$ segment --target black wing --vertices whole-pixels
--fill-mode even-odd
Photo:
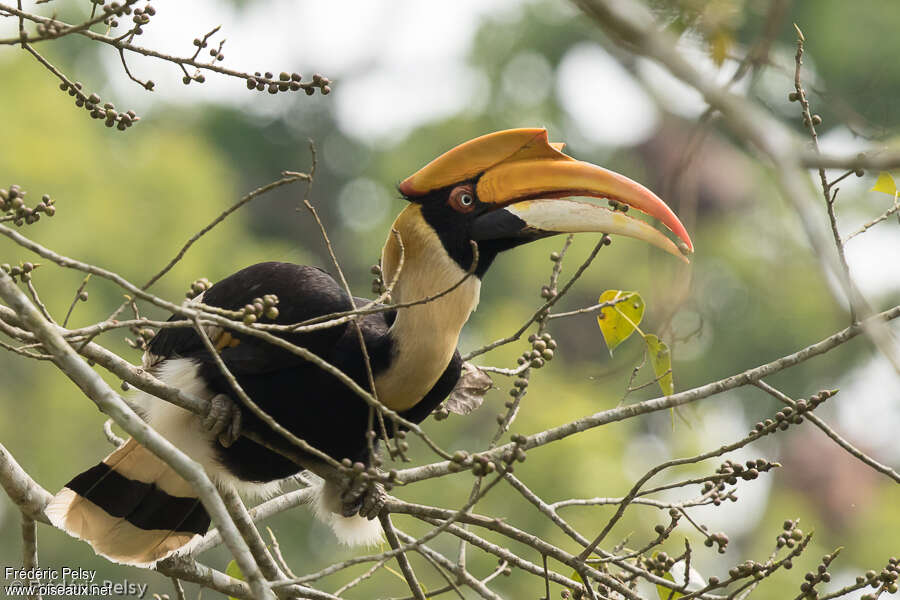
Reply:
[[[220,356],[245,392],[268,414],[299,437],[337,459],[369,460],[365,434],[368,427],[369,407],[341,381],[309,361],[258,338],[232,333],[238,344],[221,349]],[[272,323],[291,324],[328,314],[352,309],[348,295],[330,275],[317,268],[270,261],[248,267],[217,283],[204,293],[203,303],[236,311],[266,293],[278,295],[279,316]],[[368,389],[368,378],[355,327],[345,324],[307,333],[279,333],[280,337],[309,350],[341,370],[364,389]],[[233,391],[194,329],[162,329],[150,344],[149,352],[161,358],[191,358],[201,363],[199,374],[211,392],[234,396]],[[293,463],[245,438],[240,438],[232,447],[219,449],[220,459],[231,472],[245,480],[267,481],[287,476],[298,470]],[[359,321],[375,377],[389,365],[392,347],[389,331],[396,312],[388,311],[366,316]],[[457,353],[440,379],[421,402],[402,414],[410,421],[420,422],[450,393],[459,376],[461,362]],[[258,419],[244,410],[244,427],[262,432],[269,430]],[[358,298],[357,307],[369,301]]]
[[[204,293],[203,300],[205,304],[231,310],[239,310],[257,298],[271,293],[279,298],[277,319],[262,319],[265,323],[293,324],[323,315],[352,309],[348,297],[328,273],[315,267],[279,262],[267,262],[250,266],[217,283]],[[292,366],[303,360],[256,337],[234,335],[238,345],[225,348],[220,355],[234,374],[264,373]],[[157,358],[191,357],[207,363],[210,359],[197,332],[189,328],[161,329],[149,345],[149,352]],[[319,355],[332,348],[346,333],[346,324],[309,333],[295,334],[285,333],[277,335],[296,345],[307,348]],[[173,316],[170,320],[181,320],[180,316]]]

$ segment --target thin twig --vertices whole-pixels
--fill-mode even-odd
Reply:
[[[606,243],[609,238],[604,234],[601,239],[595,246],[587,258],[580,266],[558,294],[549,299],[513,334],[490,343],[482,347],[468,353],[461,358],[465,361],[470,360],[476,356],[487,352],[502,345],[518,340],[531,324],[538,320],[543,315],[561,298],[565,295],[572,286],[581,276],[594,260],[598,252]]]
[[[550,429],[525,437],[523,448],[527,450],[609,423],[624,420],[642,414],[664,410],[690,403],[740,387],[807,361],[811,358],[825,353],[849,341],[862,333],[867,325],[865,321],[850,326],[820,341],[791,354],[783,356],[775,360],[707,384],[670,395],[602,411]],[[451,473],[451,461],[446,461],[397,471],[395,480],[405,484]],[[900,304],[888,310],[873,316],[868,320],[878,320],[881,324],[900,317]],[[514,451],[516,444],[508,443],[484,453],[490,459],[498,461],[504,452]]]
[[[371,567],[363,573],[347,583],[343,585],[335,591],[335,596],[340,596],[350,589],[351,589],[372,576],[376,572],[382,568],[386,563],[388,559],[384,559],[377,562]]]
[[[173,585],[177,600],[186,600],[185,592],[180,580],[173,577],[171,580]]]
[[[19,40],[23,49],[26,45],[27,35],[24,26],[24,18],[22,14],[22,0],[17,0],[17,5],[20,13],[18,21],[19,31]]]
[[[283,572],[289,577],[296,577],[288,565],[281,552],[280,545],[274,533],[271,528],[267,526],[266,529],[271,541],[271,551],[274,558]],[[255,522],[252,514],[251,519]]]
[[[277,78],[271,79],[227,68],[211,62],[202,62],[197,58],[173,56],[150,48],[135,45],[130,41],[98,33],[88,29],[91,25],[106,18],[105,15],[75,26],[62,22],[19,10],[5,3],[0,3],[1,10],[36,23],[62,25],[63,29],[56,37],[76,33],[97,42],[107,44],[119,50],[124,50],[173,63],[186,71],[185,66],[189,66],[245,80],[253,80],[268,86],[284,83]],[[325,88],[332,85],[328,78],[321,78],[306,82],[291,82],[297,84],[296,88],[309,92],[318,88],[326,94]],[[0,45],[20,42],[20,36],[12,39],[0,39]],[[126,4],[133,4],[137,0],[126,0]],[[43,37],[32,40],[37,41],[53,38]]]
[[[886,475],[898,483],[900,483],[900,473],[888,466],[877,461],[860,450],[836,432],[821,419],[816,415],[810,412],[804,415],[808,420],[814,424],[820,429],[830,438],[852,455],[875,470]],[[762,380],[758,380],[753,384],[791,407],[795,405],[794,401],[789,397]]]
[[[259,328],[201,311],[202,305],[178,305],[164,300],[139,288],[117,273],[61,255],[25,237],[13,229],[0,225],[0,233],[11,239],[21,246],[61,266],[78,270],[87,273],[91,273],[115,283],[134,296],[193,321],[200,319],[208,320],[226,329],[260,338],[277,347],[281,348],[306,360],[335,377],[370,406],[380,406],[386,416],[411,431],[422,439],[430,449],[443,458],[449,459],[450,455],[426,435],[419,425],[406,420],[397,413],[377,403],[373,397],[355,381],[338,368],[305,348],[298,346]],[[86,340],[82,345],[86,345],[91,340]]]
[[[312,162],[303,201],[304,205],[314,218],[326,247],[339,276],[342,285],[352,310],[357,311],[356,300],[348,283],[329,237],[326,229],[310,199],[311,192],[317,165],[317,155],[315,146],[310,139],[309,145]],[[352,323],[355,330],[366,373],[369,390],[375,402],[369,408],[369,418],[368,431],[374,431],[372,422],[374,417],[378,416],[379,428],[385,445],[389,445],[388,434],[384,420],[384,414],[380,408],[381,404],[379,400],[370,357],[358,318],[353,318]],[[374,440],[367,436],[370,456],[375,456]],[[397,444],[397,452],[402,452]]]
[[[315,573],[293,579],[286,582],[279,582],[273,585],[279,586],[291,583],[304,583],[316,580],[353,565],[368,562],[378,561],[392,558],[400,553],[414,550],[445,531],[459,520],[465,521],[470,510],[482,497],[500,481],[499,476],[487,484],[476,498],[468,502],[456,511],[445,511],[441,514],[446,518],[433,529],[410,544],[402,545],[395,549],[377,554],[351,558],[341,563],[332,565]],[[417,505],[408,504],[388,496],[382,513],[388,514],[395,512],[409,512],[409,508]],[[414,511],[409,513],[419,517],[418,511]],[[427,510],[431,507],[420,507]]]
[[[44,304],[41,300],[31,278],[26,279],[26,286],[34,303],[38,308],[45,319],[54,324],[55,322]]]
[[[416,550],[419,555],[434,568],[437,573],[447,582],[447,586],[443,588],[447,591],[453,590],[461,600],[466,600],[459,586],[450,576],[448,572],[449,570],[444,568],[442,565],[433,559],[426,553],[421,550],[421,548],[417,548]],[[437,594],[433,592],[428,597],[432,598]],[[455,568],[452,572],[457,572]]]
[[[66,88],[81,100],[87,102],[88,98],[81,90],[58,69],[39,53],[29,44],[23,43],[22,47],[31,54],[47,69],[68,86]]]
[[[448,559],[425,544],[419,544],[417,550],[425,556],[427,556],[446,569],[457,573],[460,577],[461,581],[486,600],[501,600],[501,597],[490,590],[486,585],[491,580],[503,572],[507,564],[505,561],[490,575],[486,578],[480,581],[475,578],[465,570],[460,571],[456,569],[456,565]],[[411,544],[416,540],[411,536],[398,530],[398,535],[403,542],[407,544]]]
[[[279,567],[269,552],[264,542],[246,508],[232,485],[228,484],[220,484],[220,491],[224,503],[238,530],[247,544],[256,562],[264,576],[271,581],[285,578]]]
[[[900,210],[900,200],[898,200],[898,194],[895,193],[893,204],[890,208],[881,215],[863,225],[857,230],[847,236],[845,241],[848,241],[854,237],[863,233],[875,225],[885,220]]]
[[[91,278],[91,274],[87,274],[84,278],[77,290],[75,294],[62,324],[63,328],[67,327],[69,319],[71,316],[77,303],[82,297],[81,295]]]
[[[121,63],[127,76],[133,81],[148,91],[153,91],[154,85],[149,81],[142,81],[136,78],[131,72],[129,68],[125,57],[124,50],[120,48],[118,51],[120,57]]]
[[[47,360],[52,360],[52,356],[48,355],[31,352],[23,348],[14,346],[6,343],[0,340],[0,348],[1,348],[31,359],[46,361]]]
[[[272,190],[297,181],[311,181],[311,175],[300,173],[293,173],[253,190],[223,212],[189,239],[163,269],[150,278],[140,289],[146,290],[162,277],[181,260],[191,246],[203,236],[224,220],[231,214],[255,198]]]
[[[212,484],[201,467],[146,424],[75,352],[63,339],[56,326],[46,321],[16,286],[5,272],[0,269],[0,296],[19,316],[26,327],[40,339],[48,353],[54,356],[56,365],[80,387],[82,391],[121,427],[141,444],[169,465],[194,488],[211,517],[223,531],[223,536],[238,564],[247,577],[254,592],[261,599],[274,597],[266,584]]]
[[[393,549],[398,551],[396,557],[402,572],[412,593],[416,600],[427,600],[404,551],[401,550],[401,545],[389,516],[386,512],[382,512],[379,516],[379,520],[389,543]]]
[[[350,321],[358,317],[367,315],[393,311],[420,305],[431,303],[451,293],[473,276],[477,268],[479,259],[478,246],[476,242],[472,241],[473,261],[466,273],[458,280],[447,288],[435,294],[411,301],[393,304],[377,305],[377,300],[357,309],[332,313],[312,318],[293,325],[277,325],[267,324],[257,326],[264,331],[286,331],[298,333],[303,333],[336,326]]]
[[[254,401],[248,395],[224,362],[216,349],[207,332],[195,317],[194,322],[194,328],[224,378],[240,400],[252,413],[283,438],[303,451],[308,453],[336,469],[342,469],[340,463],[330,456],[314,447],[294,434],[279,423],[270,415],[266,412]]]
[[[797,48],[795,56],[795,69],[794,80],[795,92],[802,108],[803,121],[809,132],[811,139],[812,147],[815,152],[819,151],[818,137],[813,116],[810,110],[810,105],[801,81],[801,70],[805,39],[799,27],[795,24],[797,35]],[[835,246],[847,281],[852,281],[848,264],[845,255],[843,243],[838,230],[834,207],[836,189],[832,193],[832,185],[828,182],[825,169],[820,167],[818,171]],[[851,322],[855,322],[857,318],[854,302],[849,302]]]

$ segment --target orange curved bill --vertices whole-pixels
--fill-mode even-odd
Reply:
[[[538,159],[503,162],[484,172],[477,184],[476,195],[481,202],[504,205],[529,199],[575,196],[586,196],[612,199],[626,204],[659,220],[681,240],[685,252],[693,252],[693,245],[685,228],[673,211],[658,197],[642,185],[622,175],[589,163],[574,160],[564,161]]]
[[[541,128],[522,128],[491,133],[466,142],[441,155],[402,182],[398,189],[410,199],[462,182],[477,180],[476,192],[479,202],[504,206],[527,200],[561,198],[569,196],[586,196],[611,199],[624,203],[657,219],[679,238],[678,247],[682,253],[693,253],[693,244],[685,228],[673,211],[658,197],[644,186],[622,175],[587,162],[577,161],[562,152],[563,144],[549,142],[546,130]]]
[[[472,179],[502,162],[529,159],[537,159],[571,161],[575,160],[561,152],[563,144],[549,144],[546,130],[539,128],[524,128],[501,131],[481,136],[459,145],[436,158],[399,184],[400,192],[409,197],[420,196],[437,189]]]

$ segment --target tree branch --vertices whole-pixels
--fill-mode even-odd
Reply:
[[[201,467],[146,424],[75,352],[64,340],[54,325],[48,323],[15,285],[9,275],[0,270],[0,296],[16,313],[25,325],[42,343],[46,351],[54,357],[55,364],[106,414],[141,444],[169,465],[195,489],[207,511],[223,533],[223,537],[239,565],[250,581],[255,594],[260,600],[273,596],[228,514],[214,487]]]

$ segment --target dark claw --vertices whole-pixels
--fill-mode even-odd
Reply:
[[[240,409],[228,395],[218,394],[210,400],[207,414],[202,425],[216,438],[223,447],[228,447],[234,443],[240,435],[242,417]]]
[[[363,502],[362,496],[359,496],[351,500],[342,500],[342,507],[341,514],[345,517],[351,517],[357,514],[361,509]]]
[[[207,413],[204,419],[203,427],[209,431],[217,435],[221,429],[220,425],[222,421],[223,412],[227,409],[226,404],[227,397],[223,395],[218,395],[210,399],[207,409]]]
[[[346,517],[350,517],[358,513],[363,504],[364,497],[367,490],[367,486],[366,482],[356,479],[348,484],[341,494],[341,514]]]
[[[374,483],[356,482],[349,487],[342,496],[342,516],[349,517],[358,514],[363,517],[371,520],[379,514],[386,501],[386,496],[383,487],[380,483]]]
[[[383,508],[386,502],[386,494],[381,483],[376,483],[371,485],[368,492],[363,499],[363,504],[359,511],[359,515],[370,520],[376,518]]]
[[[219,434],[218,439],[220,443],[226,448],[231,446],[241,435],[242,416],[242,412],[237,406],[232,403],[231,419],[227,429]]]

